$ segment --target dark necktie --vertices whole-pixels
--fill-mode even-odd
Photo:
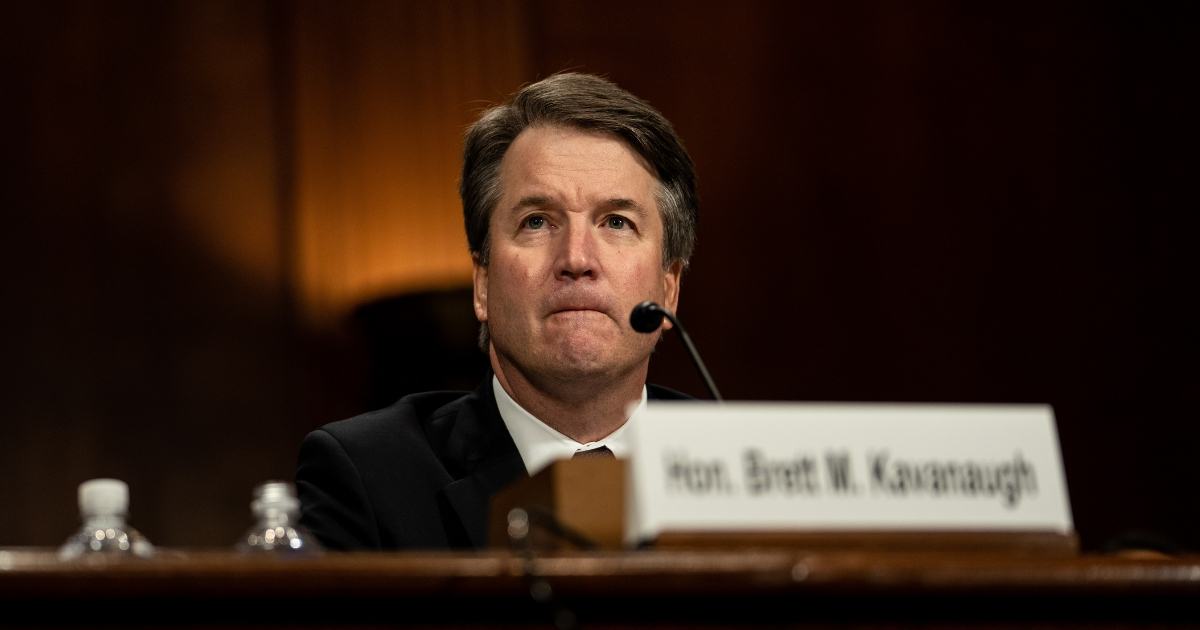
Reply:
[[[608,458],[615,458],[615,456],[611,450],[605,446],[601,446],[596,448],[584,451],[578,451],[573,455],[572,459]]]

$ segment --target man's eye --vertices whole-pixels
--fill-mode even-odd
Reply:
[[[623,218],[618,216],[614,216],[607,219],[607,227],[614,229],[622,229],[626,227],[626,220]]]
[[[536,230],[541,229],[546,226],[546,221],[544,217],[538,216],[534,216],[527,219],[525,223],[526,227]]]

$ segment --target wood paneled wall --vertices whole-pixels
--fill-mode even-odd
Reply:
[[[302,2],[296,5],[296,232],[297,280],[306,321],[320,326],[335,323],[357,304],[407,291],[469,285],[471,270],[457,193],[463,131],[487,105],[501,101],[531,78],[525,5],[515,0],[456,2]]]
[[[0,250],[5,290],[0,317],[0,435],[0,544],[58,545],[79,523],[74,488],[89,477],[115,476],[131,484],[133,522],[156,543],[222,545],[245,526],[250,488],[261,479],[290,476],[298,426],[292,393],[289,332],[279,233],[280,201],[275,179],[281,163],[275,149],[272,14],[265,2],[33,2],[5,4],[0,22],[3,141],[0,145],[3,221]]]
[[[1193,185],[1200,163],[1200,82],[1200,41],[1188,34],[1200,24],[1196,8],[1085,3],[765,2],[555,2],[537,2],[537,60],[540,74],[568,67],[603,73],[660,108],[677,127],[698,165],[701,214],[696,256],[682,283],[680,314],[726,396],[745,399],[1006,402],[1049,402],[1056,410],[1076,521],[1085,546],[1094,549],[1125,530],[1165,532],[1196,549],[1200,503],[1183,497],[1200,449],[1200,283],[1200,189]],[[698,395],[705,391],[675,339],[666,341],[651,365],[652,379]]]
[[[311,428],[358,410],[361,369],[341,324],[358,304],[408,290],[469,285],[470,266],[456,193],[461,133],[478,112],[529,79],[525,5],[519,2],[177,2],[52,2],[7,4],[0,29],[3,130],[5,306],[0,321],[6,351],[1,361],[0,544],[58,544],[77,524],[75,486],[90,477],[115,476],[131,483],[134,521],[154,542],[172,545],[227,545],[247,526],[250,489],[261,480],[291,477],[299,439]]]

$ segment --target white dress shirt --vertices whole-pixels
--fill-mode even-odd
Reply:
[[[503,389],[497,377],[493,376],[493,389],[499,412],[520,454],[528,473],[532,475],[555,461],[572,458],[576,452],[594,449],[603,446],[609,448],[617,458],[627,457],[629,450],[627,437],[629,426],[640,417],[647,404],[647,389],[643,387],[640,401],[632,414],[622,426],[602,439],[584,444],[579,443],[551,428],[524,409]]]

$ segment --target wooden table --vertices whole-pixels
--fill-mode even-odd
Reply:
[[[317,559],[293,560],[240,556],[231,552],[162,550],[154,560],[59,563],[50,549],[0,549],[0,610],[7,624],[93,625],[104,619],[108,624],[317,626],[409,622],[429,625],[532,624],[548,628],[555,610],[571,609],[583,628],[597,624],[700,625],[817,623],[959,624],[1025,622],[1119,625],[1182,620],[1200,624],[1200,557],[1043,556],[977,553],[813,553],[783,550],[562,553],[527,559],[507,552],[329,554]],[[530,585],[543,579],[557,597],[548,604],[533,601]]]

